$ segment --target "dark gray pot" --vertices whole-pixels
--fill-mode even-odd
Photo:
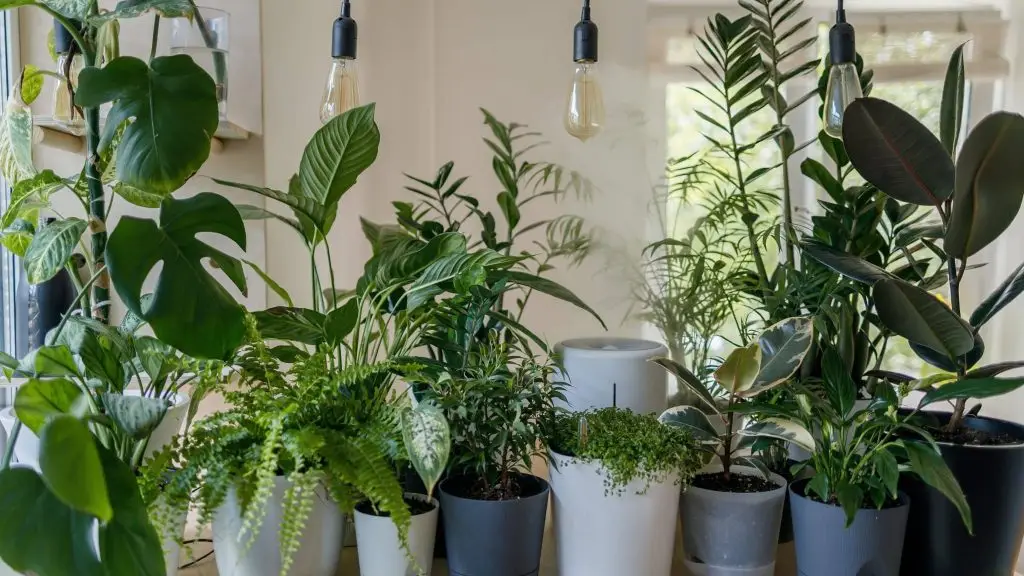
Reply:
[[[780,528],[786,496],[786,480],[774,473],[769,479],[778,486],[774,491],[759,493],[739,493],[719,492],[690,486],[683,492],[680,502],[680,516],[682,521],[684,557],[687,569],[695,576],[773,576]],[[730,470],[734,474],[751,476],[760,475],[757,469],[734,465]],[[722,466],[705,468],[704,473],[721,472]]]
[[[536,576],[539,571],[541,551],[549,496],[549,485],[545,480],[528,474],[518,474],[523,496],[516,500],[498,501],[477,500],[463,496],[469,483],[464,477],[447,478],[439,487],[446,539],[448,564],[451,576]]]
[[[845,515],[840,507],[818,502],[803,495],[807,480],[801,480],[791,486],[790,493],[798,571],[798,576],[899,576],[902,550],[910,506],[909,498],[900,492],[900,506],[881,510],[861,509],[849,529],[845,527]]]

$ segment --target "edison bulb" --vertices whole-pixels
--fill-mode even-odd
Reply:
[[[356,60],[352,58],[335,58],[332,63],[331,70],[325,87],[320,114],[321,122],[325,124],[333,118],[351,109],[359,106],[358,82]]]
[[[842,128],[846,109],[853,101],[864,96],[855,64],[851,62],[832,65],[825,94],[823,119],[824,129],[827,134],[833,138],[842,139]]]
[[[567,102],[565,121],[565,127],[567,132],[581,141],[585,141],[597,135],[601,130],[605,122],[605,111],[602,90],[598,81],[594,63],[585,61],[577,63]]]
[[[59,77],[54,88],[53,97],[53,119],[64,128],[77,135],[85,134],[85,122],[83,116],[73,103],[73,92],[68,85],[69,81],[72,89],[76,89],[78,85],[78,77],[83,65],[82,55],[71,55],[67,53],[61,53],[58,59],[57,68]],[[63,75],[66,70],[68,75]]]

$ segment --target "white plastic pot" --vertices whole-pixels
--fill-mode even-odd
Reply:
[[[596,463],[573,462],[572,457],[551,453],[550,481],[552,493],[552,515],[557,555],[558,575],[563,576],[620,576],[626,574],[649,576],[669,576],[671,572],[680,494],[679,476],[674,473],[648,486],[641,480],[637,480],[619,490],[606,488],[607,472]]]
[[[145,456],[147,458],[169,444],[174,436],[180,432],[187,414],[189,402],[189,396],[179,393],[174,395],[173,404],[166,412],[163,419],[150,436]],[[15,456],[18,462],[32,467],[38,470],[39,454],[39,438],[30,430],[23,426],[19,433],[15,449]],[[6,434],[10,434],[16,420],[13,405],[0,410],[0,421]],[[126,390],[125,395],[139,395],[139,390]]]
[[[224,503],[216,510],[213,520],[213,536],[216,561],[219,576],[279,576],[281,571],[281,546],[279,534],[283,513],[283,499],[290,482],[284,477],[277,477],[271,495],[264,505],[266,509],[256,536],[249,547],[244,546],[250,541],[250,531],[243,531],[242,511],[234,488],[230,489]],[[297,576],[334,576],[340,565],[345,518],[336,504],[329,499],[322,488],[318,488],[308,517],[303,524],[299,548],[293,557],[290,573]]]
[[[573,411],[581,411],[616,406],[641,414],[653,413],[660,414],[668,407],[668,374],[662,367],[648,361],[653,358],[667,356],[668,349],[659,343],[637,339],[600,337],[567,340],[556,344],[555,353],[561,358],[565,373],[562,378],[568,385],[564,393],[567,401],[562,405]]]
[[[182,510],[175,513],[174,517],[161,519],[151,517],[153,524],[156,528],[161,539],[167,576],[177,576],[181,557],[181,548],[178,542],[183,536],[187,518],[187,510]],[[162,504],[159,498],[152,508],[159,510]]]
[[[355,509],[355,524],[358,540],[359,572],[361,576],[430,576],[432,563],[437,522],[440,505],[436,499],[429,499],[434,508],[429,511],[412,517],[408,535],[409,554],[415,561],[415,566],[411,563],[399,540],[397,528],[389,517],[375,516]],[[426,495],[406,493],[405,498],[428,502]]]

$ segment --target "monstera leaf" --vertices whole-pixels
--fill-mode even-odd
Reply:
[[[108,148],[122,124],[128,122],[116,153],[117,179],[126,185],[153,193],[170,194],[182,186],[205,162],[210,152],[210,142],[220,121],[215,84],[208,74],[187,55],[155,58],[149,67],[141,60],[131,57],[119,57],[102,68],[86,68],[81,72],[76,104],[86,107],[97,107],[103,104],[112,103],[101,143],[102,150]]]
[[[161,207],[159,225],[151,220],[125,216],[110,235],[106,252],[106,260],[115,289],[130,311],[149,323],[158,338],[191,356],[207,358],[226,358],[236,349],[244,335],[244,310],[203,265],[207,258],[244,294],[246,290],[244,270],[240,261],[197,239],[196,234],[211,233],[225,236],[244,250],[246,243],[244,224],[234,206],[223,197],[209,192],[185,200],[165,199]],[[142,304],[143,282],[159,262],[163,263],[151,301],[145,310]]]

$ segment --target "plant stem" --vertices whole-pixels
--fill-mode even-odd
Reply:
[[[13,427],[8,437],[7,444],[4,452],[2,461],[0,461],[0,470],[9,470],[15,447],[22,427],[22,423],[20,419],[16,419]]]
[[[733,433],[735,418],[735,412],[732,411],[735,401],[735,396],[730,394],[728,406],[727,426],[724,441],[724,453],[722,458],[724,479],[727,483],[731,481],[732,445]]]
[[[105,198],[101,176],[99,151],[100,143],[100,111],[98,107],[88,107],[83,110],[87,126],[86,144],[87,152],[85,174],[88,187],[89,209],[89,226],[91,233],[91,250],[93,254],[92,260],[99,270],[100,277],[95,277],[93,301],[97,303],[105,303],[96,307],[93,316],[106,324],[109,320],[109,280],[105,265],[105,251],[107,240]],[[90,46],[82,46],[85,67],[96,66],[96,53]],[[87,35],[92,41],[96,31],[91,27]]]
[[[961,315],[960,288],[960,281],[963,276],[963,271],[958,271],[954,257],[948,257],[947,261],[947,265],[949,280],[950,300],[953,311],[959,316]],[[953,431],[961,426],[964,416],[966,407],[967,398],[959,398],[956,401],[954,410],[947,426],[947,431]],[[957,372],[958,380],[964,380],[966,377],[966,367],[962,358],[957,358]],[[966,270],[967,263],[965,258],[963,262],[963,269]]]
[[[156,57],[160,30],[161,18],[159,14],[155,14],[153,28],[151,44],[150,59],[151,63]]]
[[[55,341],[60,334],[72,315],[70,311],[78,305],[83,299],[87,297],[89,289],[96,283],[99,278],[106,277],[107,271],[105,266],[100,269],[85,283],[69,309],[69,312],[64,315],[54,331],[52,332],[51,341]]]

